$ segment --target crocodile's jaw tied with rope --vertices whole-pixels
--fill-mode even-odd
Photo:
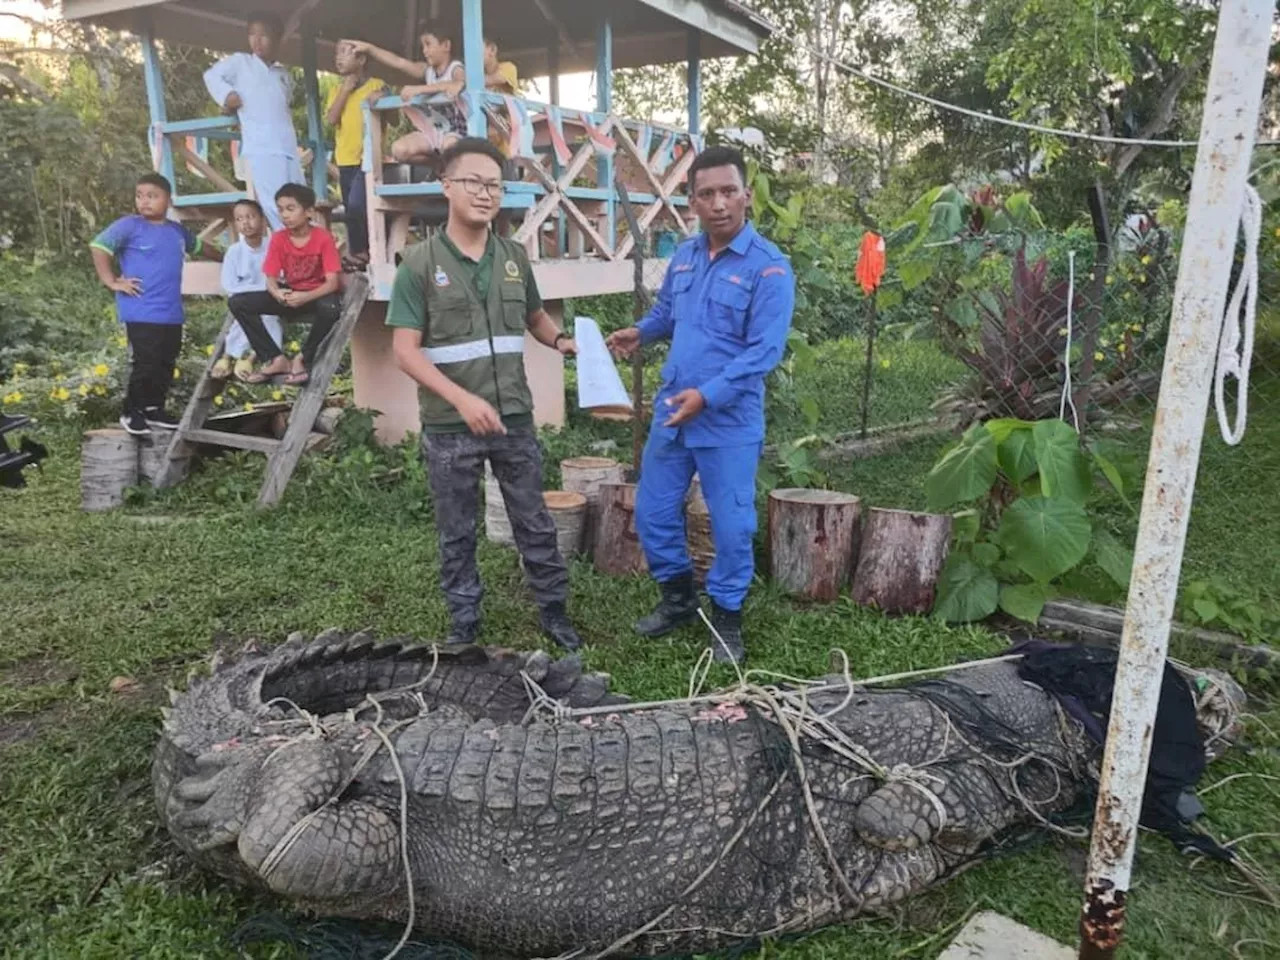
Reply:
[[[372,638],[326,634],[310,643],[298,637],[268,654],[248,653],[175,699],[157,754],[153,779],[162,818],[186,853],[220,875],[284,895],[323,914],[404,919],[432,934],[502,956],[616,956],[711,951],[766,933],[797,932],[894,905],[977,861],[996,842],[1044,823],[1072,806],[1090,784],[1095,751],[1047,694],[1019,680],[1014,664],[994,663],[897,690],[869,690],[837,678],[813,687],[747,687],[717,699],[639,705],[608,694],[606,677],[583,673],[577,660],[501,651],[373,644]]]

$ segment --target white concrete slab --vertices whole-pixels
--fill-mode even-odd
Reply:
[[[973,916],[948,948],[940,955],[939,960],[1075,960],[1077,952],[1029,928],[995,912],[983,911]]]

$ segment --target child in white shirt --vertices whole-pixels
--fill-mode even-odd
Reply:
[[[227,250],[222,263],[221,286],[228,297],[238,293],[267,290],[262,265],[268,249],[262,208],[255,200],[238,201],[234,208],[234,220],[239,239]],[[233,322],[227,337],[223,354],[216,362],[210,375],[217,379],[227,379],[233,371],[233,359],[237,376],[251,371],[255,359],[246,336],[238,322]],[[283,333],[280,320],[274,316],[264,316],[263,321],[272,338],[278,345],[282,345]]]

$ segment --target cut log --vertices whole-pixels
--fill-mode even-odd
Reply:
[[[137,484],[139,455],[135,438],[121,429],[96,429],[85,432],[82,445],[82,468],[81,472],[82,510],[93,512],[110,510],[123,504],[125,489]]]
[[[585,522],[587,515],[587,500],[585,495],[576,492],[558,490],[544,492],[544,501],[556,527],[558,550],[565,561],[581,552]]]
[[[861,507],[859,498],[845,493],[801,488],[772,490],[768,499],[768,519],[771,577],[787,592],[811,600],[834,601],[848,582],[853,566]]]
[[[706,578],[715,557],[715,550],[711,527],[709,511],[705,502],[700,495],[688,500],[686,507],[686,524],[687,546],[692,562],[696,581],[699,586],[705,585]]]
[[[600,502],[599,490],[603,483],[625,483],[625,466],[614,459],[603,457],[578,457],[561,461],[562,485],[563,490],[582,494],[586,498],[588,506],[583,543],[588,556],[593,552],[596,528],[599,522]]]
[[[515,542],[500,486],[492,471],[492,467],[486,459],[484,488],[485,500],[485,530],[487,539],[492,542],[513,547]]]
[[[635,511],[636,485],[628,483],[605,483],[600,486],[600,522],[596,530],[594,562],[597,569],[608,575],[621,576],[646,572],[647,565],[635,526]]]
[[[865,519],[852,593],[855,602],[895,614],[926,614],[933,608],[938,578],[945,563],[949,549],[952,516],[873,508],[869,510]]]

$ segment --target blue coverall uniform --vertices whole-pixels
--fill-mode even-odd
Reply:
[[[789,263],[779,249],[747,224],[712,261],[705,233],[684,242],[673,256],[653,308],[638,324],[642,345],[670,337],[671,346],[654,403],[653,422],[642,460],[635,515],[636,528],[652,575],[662,584],[692,572],[686,539],[684,504],[693,475],[697,472],[710,517],[716,556],[707,576],[706,592],[723,610],[740,611],[754,572],[753,539],[756,531],[755,476],[763,445],[765,377],[782,359],[794,309],[794,277]],[[670,415],[666,400],[689,388],[696,388],[705,400],[704,410],[684,424],[673,428],[662,425]]]

